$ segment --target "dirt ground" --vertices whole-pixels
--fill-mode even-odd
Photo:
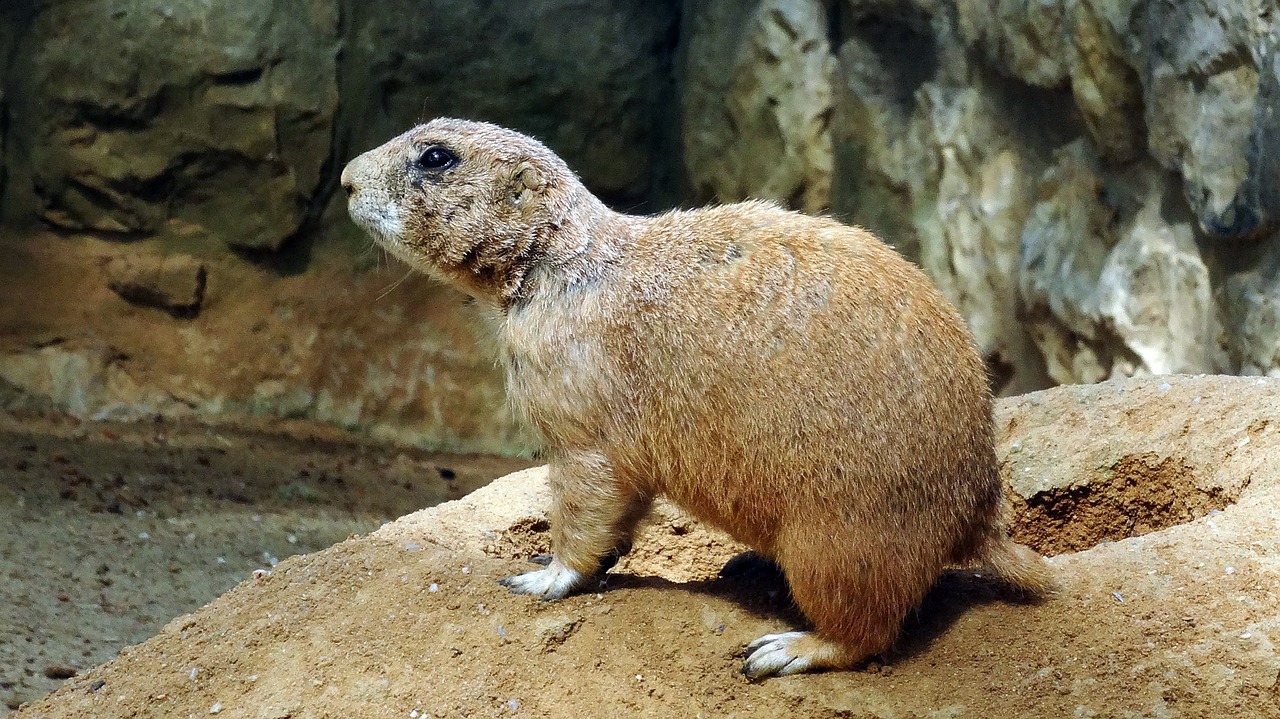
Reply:
[[[49,416],[0,414],[0,665],[0,715],[45,695],[69,676],[112,658],[122,647],[144,641],[174,617],[198,608],[248,577],[292,555],[319,551],[354,534],[370,532],[394,517],[461,496],[528,462],[498,458],[428,454],[359,442],[342,432],[300,422],[283,425],[209,427],[183,423],[87,424]]]
[[[764,569],[719,578],[716,570],[741,547],[666,506],[659,509],[628,556],[593,590],[552,603],[506,593],[496,579],[529,568],[526,557],[546,547],[546,473],[536,468],[500,479],[460,500],[424,510],[312,554],[290,557],[254,579],[263,552],[282,551],[278,533],[225,552],[239,586],[111,661],[74,676],[56,693],[19,711],[20,717],[459,717],[486,716],[819,717],[1280,717],[1280,421],[1280,380],[1175,377],[1062,388],[1000,402],[1002,470],[1015,498],[1014,533],[1053,557],[1063,590],[1042,603],[1016,603],[974,571],[951,572],[910,620],[896,648],[859,670],[747,682],[738,672],[744,643],[799,623],[780,578]],[[283,476],[333,453],[322,443],[246,453],[243,462],[293,463]],[[150,525],[123,514],[113,550],[136,545],[139,531],[164,533],[168,515]],[[4,464],[58,465],[43,443],[35,450],[6,450]],[[157,580],[147,597],[169,592],[187,570],[170,574],[162,562],[137,571]],[[102,441],[98,453],[134,454],[140,468],[155,450]],[[8,569],[8,581],[46,572],[35,560]],[[163,454],[183,475],[201,454]],[[303,524],[286,512],[274,527],[301,537]],[[55,578],[77,564],[52,553]],[[70,612],[86,598],[60,603],[56,597],[41,600]],[[91,608],[83,631],[105,612]],[[34,619],[51,628],[71,618]],[[173,531],[180,545],[187,525]]]

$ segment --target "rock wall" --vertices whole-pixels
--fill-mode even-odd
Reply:
[[[753,2],[755,23],[709,42],[690,36],[689,51],[716,55],[687,60],[684,137],[693,187],[724,201],[757,193],[812,210],[813,200],[778,193],[772,175],[741,163],[743,155],[781,169],[805,166],[808,187],[832,188],[827,207],[845,219],[870,225],[923,266],[963,311],[1008,392],[1052,382],[1092,382],[1109,377],[1166,372],[1278,373],[1276,318],[1277,105],[1276,21],[1274,4],[1255,0],[1045,0],[847,0],[829,2]],[[759,77],[788,66],[792,83],[737,82],[709,102],[705,90],[727,67],[737,76]],[[769,45],[783,35],[791,41],[781,53]],[[769,118],[792,118],[781,131]],[[823,118],[815,127],[796,118]]]
[[[270,0],[266,2],[27,0],[0,6],[0,58],[4,58],[0,166],[7,169],[0,234],[0,401],[16,406],[55,406],[85,418],[241,414],[313,418],[415,445],[465,451],[516,452],[528,444],[504,406],[501,378],[476,319],[457,294],[387,265],[349,221],[334,191],[342,163],[426,117],[444,114],[490,119],[536,134],[567,158],[601,196],[621,206],[645,209],[674,203],[675,164],[661,162],[674,146],[671,59],[677,36],[677,6],[643,0],[470,3],[417,0],[372,4],[338,0]]]
[[[338,105],[336,62],[339,39],[337,5],[298,0],[257,3],[230,3],[84,0],[42,5],[21,34],[8,74],[14,91],[9,139],[14,149],[13,188],[7,198],[14,213],[32,212],[52,228],[128,237],[163,235],[208,253],[229,247],[273,251],[300,230],[309,210],[326,196],[332,167],[332,124]]]
[[[870,226],[926,270],[967,317],[1003,393],[1126,375],[1172,372],[1280,374],[1279,81],[1275,6],[1268,0],[643,0],[500,2],[293,0],[213,3],[191,0],[18,0],[0,8],[0,377],[4,396],[39,396],[92,417],[111,407],[301,415],[366,429],[397,427],[396,438],[424,445],[511,451],[520,435],[500,410],[501,382],[456,295],[416,279],[382,297],[403,270],[382,267],[332,191],[342,163],[424,117],[445,114],[489,119],[541,136],[614,206],[636,212],[757,196]],[[256,346],[253,306],[284,321],[279,347]],[[453,345],[397,341],[391,328],[408,318],[427,324],[404,329],[453,338]],[[89,402],[73,390],[111,366],[124,375]],[[407,351],[412,372],[385,359]],[[405,399],[388,410],[389,385]],[[194,370],[193,347],[211,368]]]

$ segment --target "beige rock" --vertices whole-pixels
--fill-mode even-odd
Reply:
[[[702,0],[689,4],[683,32],[685,36],[682,67],[681,132],[688,178],[699,201],[729,202],[751,197],[775,200],[793,208],[817,213],[830,203],[832,153],[829,127],[833,109],[832,82],[835,65],[827,37],[827,18],[819,0],[754,0],[745,6],[736,0]]]
[[[1100,314],[1141,363],[1137,368],[1113,364],[1113,371],[1125,376],[1141,373],[1159,374],[1214,371],[1215,365],[1210,349],[1216,335],[1215,309],[1212,303],[1209,272],[1196,245],[1192,226],[1187,223],[1169,223],[1161,215],[1161,207],[1168,197],[1157,191],[1150,194],[1141,210],[1121,232],[1120,240],[1109,256],[1099,279],[1098,309]]]
[[[492,348],[484,345],[479,319],[457,294],[419,277],[406,277],[407,268],[353,274],[348,266],[326,262],[314,270],[283,278],[236,260],[203,261],[209,276],[198,315],[177,323],[166,314],[126,304],[107,284],[163,288],[165,263],[138,266],[133,259],[113,265],[101,256],[102,243],[47,236],[19,254],[0,242],[0,384],[9,385],[5,405],[55,407],[82,419],[133,419],[163,416],[233,419],[243,415],[320,420],[385,441],[432,449],[517,454],[530,444],[506,406],[503,379]],[[174,295],[191,288],[180,283]]]
[[[1032,205],[1025,158],[1016,147],[1004,140],[997,107],[990,103],[990,96],[975,88],[955,89],[929,85],[922,89],[920,122],[915,123],[912,140],[917,152],[929,153],[929,162],[917,165],[933,170],[911,178],[916,187],[914,215],[931,214],[927,222],[916,221],[921,243],[920,264],[960,309],[984,353],[1011,364],[1021,357],[1018,341],[1021,334],[1016,317],[1016,294],[1013,283],[1021,227]]]

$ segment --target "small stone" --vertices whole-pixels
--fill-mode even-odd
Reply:
[[[204,297],[207,274],[205,266],[193,257],[181,254],[164,257],[152,255],[131,254],[114,258],[107,264],[108,286],[124,300],[137,305],[163,310],[177,318],[191,319],[198,314]]]
[[[78,672],[74,667],[58,664],[46,666],[43,670],[43,674],[48,678],[62,680],[74,677]]]

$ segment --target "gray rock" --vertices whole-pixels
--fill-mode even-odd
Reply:
[[[1096,382],[1111,376],[1115,340],[1098,320],[1096,288],[1110,251],[1116,242],[1109,229],[1110,212],[1097,201],[1103,185],[1097,161],[1082,141],[1059,150],[1057,163],[1046,172],[1039,185],[1037,202],[1023,230],[1018,276],[1024,316],[1045,359],[1050,378],[1061,383]]]
[[[757,0],[744,4],[735,0],[693,0],[686,5],[682,36],[682,87],[680,127],[686,168],[697,202],[728,202],[749,198],[770,199],[796,209],[817,212],[829,206],[832,164],[830,127],[833,111],[833,77],[835,68],[827,33],[828,22],[821,2],[814,0]]]
[[[5,130],[8,122],[10,102],[7,95],[8,79],[8,60],[11,56],[17,38],[22,33],[30,18],[31,10],[22,3],[2,3],[0,7],[0,221],[6,220],[7,213],[4,201],[8,171],[6,134]]]
[[[96,0],[71,0],[41,5],[28,31],[18,42],[12,73],[16,80],[11,139],[23,149],[12,169],[20,199],[54,227],[125,235],[167,233],[205,244],[216,237],[240,248],[275,250],[301,227],[330,158],[337,98],[338,6],[336,1],[286,0],[252,3],[140,0],[126,4]]]
[[[853,25],[838,52],[839,72],[835,95],[836,111],[832,131],[834,158],[831,208],[837,217],[868,227],[908,257],[919,258],[920,242],[909,214],[902,209],[910,205],[912,195],[907,176],[911,166],[908,156],[907,128],[912,122],[918,92],[923,84],[934,79],[940,61],[932,36],[905,23],[874,20]]]
[[[1223,288],[1227,329],[1225,333],[1233,369],[1241,374],[1280,376],[1280,245],[1273,244],[1265,258],[1255,267],[1231,276],[1225,282]]]
[[[1179,75],[1161,64],[1152,74],[1150,94],[1161,98],[1148,112],[1150,146],[1153,156],[1166,166],[1184,174],[1187,200],[1196,211],[1205,230],[1215,234],[1232,235],[1253,232],[1260,220],[1256,208],[1236,202],[1250,180],[1249,136],[1252,132],[1260,79],[1255,68],[1241,65],[1209,75]]]
[[[228,244],[300,277],[276,312],[298,311],[313,279],[327,290],[378,262],[352,260],[363,244],[332,191],[339,163],[434,114],[462,115],[495,121],[541,136],[609,202],[629,210],[761,197],[868,226],[925,269],[965,315],[1004,392],[1172,370],[1280,373],[1280,244],[1275,219],[1280,211],[1280,39],[1273,0],[658,0],[500,2],[281,0],[247,3],[141,0],[0,2],[0,190],[8,223],[34,218],[72,235],[66,245],[28,246],[25,236],[5,234],[22,258],[93,252],[91,235],[156,237],[146,252],[188,255],[212,267]],[[275,368],[228,387],[217,356],[238,324],[180,325],[211,367],[178,411],[302,415],[424,445],[509,447],[507,420],[491,417],[501,395],[500,378],[455,331],[452,308],[412,319],[442,338],[421,353],[398,345],[403,319],[370,320],[358,302],[384,302],[376,293],[329,298],[280,340],[294,349],[315,341],[314,368],[334,363],[333,338],[379,326],[379,341],[349,349],[347,372],[373,380],[325,383],[318,368],[281,380]],[[58,406],[162,408],[163,398],[191,385],[172,367],[130,377],[108,361],[68,359],[101,341],[85,329],[55,351],[28,337],[8,384],[57,399]],[[109,267],[121,297],[163,308],[196,307],[212,317],[219,305],[192,302],[198,282],[191,264],[171,275],[158,266],[146,281],[122,280],[131,270]],[[109,327],[126,308],[108,298],[91,325]],[[404,307],[455,300],[418,288]],[[366,358],[397,350],[416,358],[406,365]],[[217,265],[224,281],[239,279],[232,262]],[[269,254],[299,236],[298,253]],[[305,266],[313,252],[333,274]],[[408,365],[427,373],[421,390]]]
[[[1205,233],[1226,238],[1255,237],[1272,230],[1280,200],[1273,180],[1280,163],[1272,149],[1280,136],[1280,120],[1273,111],[1280,96],[1276,54],[1280,39],[1275,10],[1259,0],[1057,0],[1024,3],[1019,0],[963,0],[955,5],[963,38],[994,66],[1033,85],[1056,86],[1068,81],[1102,157],[1121,163],[1137,158],[1144,123],[1150,153],[1166,168],[1183,174],[1185,195]]]
[[[1092,382],[1131,375],[1215,371],[1224,363],[1213,348],[1219,331],[1209,272],[1196,244],[1194,229],[1189,222],[1168,218],[1161,212],[1175,190],[1156,168],[1137,169],[1122,183],[1103,180],[1098,159],[1082,141],[1063,148],[1039,185],[1038,201],[1022,233],[1019,283],[1025,314],[1054,381],[1065,383]],[[1103,196],[1111,198],[1111,206],[1102,204]]]

